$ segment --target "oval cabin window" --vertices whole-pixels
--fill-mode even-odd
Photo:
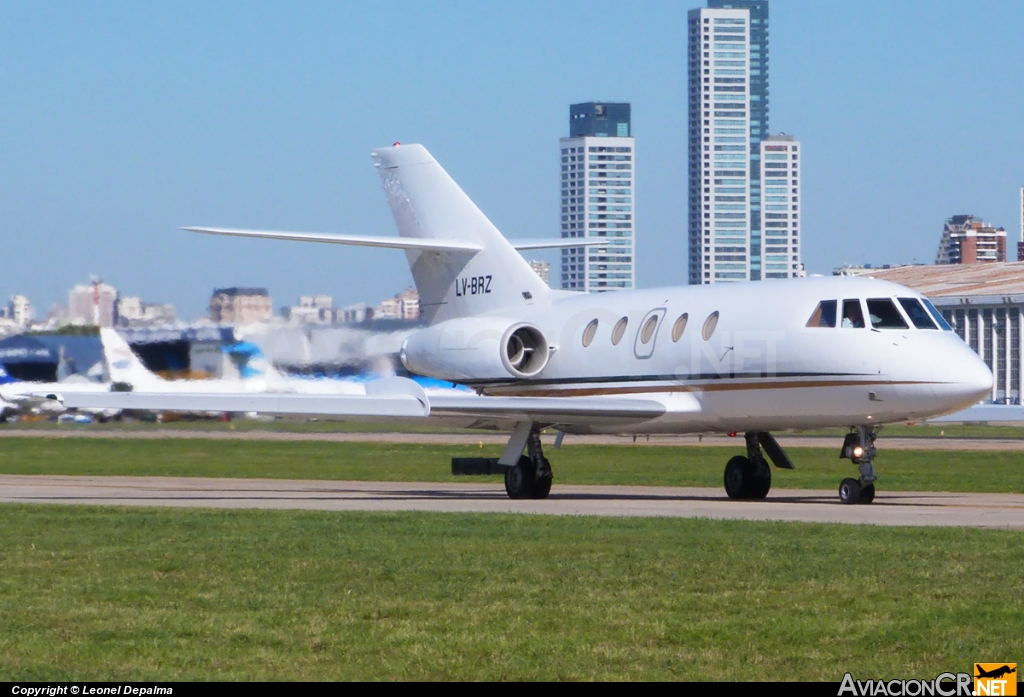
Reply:
[[[719,318],[719,311],[714,311],[706,320],[702,329],[702,336],[705,341],[710,339],[716,329]]]
[[[683,313],[674,323],[671,335],[673,342],[678,342],[685,330],[688,319],[688,313]]]
[[[627,327],[628,321],[626,317],[622,317],[616,324],[612,332],[612,337],[611,337],[613,345],[617,345],[621,340]]]
[[[648,345],[653,337],[658,323],[659,318],[658,315],[652,315],[644,325],[641,332],[641,342]]]
[[[584,331],[582,339],[582,343],[584,347],[589,347],[594,339],[599,323],[597,319],[593,319],[587,326]]]

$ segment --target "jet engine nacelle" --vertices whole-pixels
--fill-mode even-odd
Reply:
[[[550,352],[547,340],[538,328],[528,323],[494,317],[468,317],[450,320],[413,333],[403,344],[400,355],[403,364],[410,372],[450,381],[477,380],[506,380],[510,378],[530,378],[540,373],[547,364]]]

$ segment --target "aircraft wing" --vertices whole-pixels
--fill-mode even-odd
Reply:
[[[483,420],[512,423],[526,421],[560,424],[584,424],[597,420],[619,420],[637,422],[654,419],[668,412],[666,405],[656,400],[612,397],[511,397],[481,396],[469,394],[430,395],[431,414],[440,417],[473,417]]]
[[[669,412],[698,412],[700,407],[693,395],[683,394],[638,398],[597,396],[591,397],[495,397],[470,394],[426,394],[418,384],[403,378],[390,378],[366,383],[367,395],[341,395],[278,393],[226,393],[110,392],[57,395],[66,408],[93,408],[158,411],[221,412],[255,412],[271,415],[314,416],[364,420],[403,420],[432,417],[463,420],[471,425],[478,424],[482,427],[509,426],[526,421],[551,425],[584,426],[600,423],[636,424],[657,418]]]

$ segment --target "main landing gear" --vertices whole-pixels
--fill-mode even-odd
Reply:
[[[767,432],[747,432],[745,436],[747,456],[736,456],[729,460],[724,473],[724,483],[726,492],[729,498],[750,500],[765,499],[771,487],[771,470],[765,457],[765,453],[778,468],[794,469],[792,463],[771,434]]]
[[[873,469],[872,462],[876,454],[874,443],[877,436],[875,426],[859,426],[845,438],[840,457],[850,459],[853,463],[859,465],[860,479],[847,478],[843,479],[839,487],[839,497],[842,504],[868,504],[873,501],[875,494],[875,488],[874,483],[876,479]]]
[[[526,446],[527,454],[519,456],[518,462],[505,468],[505,488],[510,499],[546,499],[550,493],[553,475],[549,461],[543,456],[539,428],[531,427],[526,438]],[[514,432],[508,448],[513,448],[518,435]],[[519,452],[523,451],[520,443]]]

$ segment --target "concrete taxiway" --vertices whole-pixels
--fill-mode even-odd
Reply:
[[[413,511],[523,513],[527,514],[673,517],[867,524],[905,526],[955,526],[1024,529],[1024,495],[880,491],[872,505],[843,506],[833,490],[774,489],[765,501],[730,501],[721,489],[625,486],[556,486],[549,499],[541,501],[510,501],[499,483],[402,483],[260,479],[0,475],[0,502],[75,505],[288,509],[339,511]]]

